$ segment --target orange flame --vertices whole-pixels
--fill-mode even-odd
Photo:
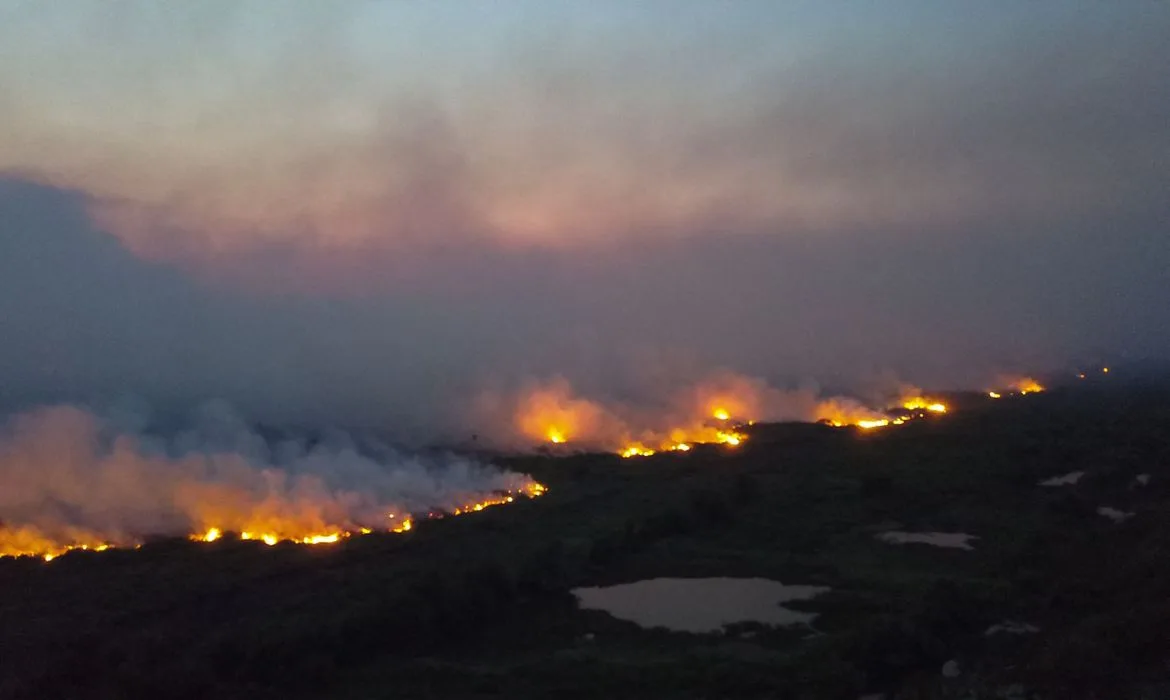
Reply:
[[[64,544],[47,537],[32,528],[18,528],[0,527],[0,557],[36,556],[48,562],[70,551],[79,550],[99,552],[123,546],[141,547],[141,543],[115,544],[88,539],[80,532],[76,541]],[[262,542],[269,547],[284,542],[306,545],[333,544],[356,535],[367,535],[373,532],[372,528],[362,527],[351,530],[342,529],[318,532],[298,532],[299,524],[291,522],[266,524],[272,529],[245,528],[238,532],[239,540]],[[509,492],[454,508],[449,515],[457,516],[480,511],[493,506],[511,504],[519,494],[534,499],[548,492],[547,486],[531,481],[518,492]],[[187,537],[192,541],[210,543],[224,538],[226,530],[213,526]],[[406,517],[388,527],[386,531],[393,533],[405,533],[413,529],[413,518]],[[387,519],[396,520],[396,514],[389,514]],[[443,513],[434,513],[431,517],[443,517]]]

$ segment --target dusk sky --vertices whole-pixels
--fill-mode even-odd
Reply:
[[[628,397],[724,367],[787,387],[814,381],[843,390],[891,377],[931,387],[975,387],[1000,372],[1062,370],[1091,359],[1166,358],[1170,343],[1170,4],[1159,2],[517,2],[95,2],[0,0],[0,401],[4,408],[51,400],[106,400],[128,395],[163,403],[223,398],[260,418],[380,425],[407,432],[457,429],[461,404],[485,388],[561,374],[585,391]]]

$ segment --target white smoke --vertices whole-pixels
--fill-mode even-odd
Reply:
[[[360,441],[343,433],[331,434],[312,445],[305,439],[267,440],[223,405],[204,406],[190,428],[164,437],[143,432],[144,417],[125,412],[102,415],[73,405],[40,407],[9,419],[0,432],[0,555],[21,553],[37,542],[57,544],[136,543],[146,536],[195,534],[212,527],[239,532],[249,529],[295,538],[317,533],[390,529],[411,513],[455,510],[505,492],[520,492],[533,483],[530,478],[453,454],[426,456],[404,454],[387,445]]]

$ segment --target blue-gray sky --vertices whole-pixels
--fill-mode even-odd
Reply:
[[[160,399],[227,398],[262,414],[424,427],[451,420],[453,405],[485,383],[561,373],[586,390],[636,394],[648,374],[692,375],[723,366],[783,383],[815,378],[842,386],[889,374],[925,385],[974,385],[996,372],[1058,368],[1089,357],[1156,356],[1170,348],[1170,41],[1170,5],[1154,2],[736,2],[117,3],[5,1],[0,4],[0,382],[10,401],[130,392]]]

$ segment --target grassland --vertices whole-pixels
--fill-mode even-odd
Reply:
[[[893,697],[1170,698],[1170,392],[1096,385],[995,402],[977,396],[953,397],[961,408],[946,416],[870,433],[806,425],[758,425],[740,449],[714,448],[629,460],[607,455],[508,458],[505,466],[532,474],[551,488],[545,497],[458,518],[424,522],[409,534],[364,536],[327,547],[174,541],[152,542],[139,550],[68,554],[51,562],[0,560],[0,698],[323,698],[538,697],[849,698],[882,691]],[[761,576],[789,583],[831,586],[832,593],[790,606],[819,613],[813,631],[736,625],[723,634],[701,635],[642,629],[599,612],[578,610],[569,589],[658,576]],[[874,535],[892,529],[977,534],[974,552],[879,542]],[[986,628],[1007,618],[1038,626],[1036,634],[985,636]],[[1075,485],[1045,489],[1038,480],[1078,470],[1087,472]],[[1102,504],[1135,514],[1121,524],[1096,514]],[[954,658],[962,673],[945,679],[939,668]]]

